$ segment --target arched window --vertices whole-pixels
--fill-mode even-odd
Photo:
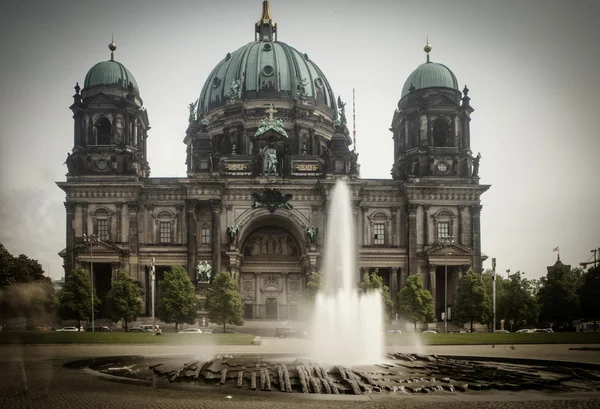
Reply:
[[[92,216],[93,226],[95,235],[96,233],[99,239],[103,241],[110,241],[110,236],[111,214],[108,210],[103,208],[99,208],[95,210]]]
[[[96,145],[108,145],[112,143],[111,137],[112,133],[112,126],[110,121],[106,117],[102,117],[97,120],[95,124],[96,140]]]
[[[453,237],[452,225],[453,223],[454,215],[450,212],[446,210],[440,210],[434,217],[436,228],[436,240],[437,242],[450,239]]]
[[[201,244],[204,245],[209,245],[211,242],[211,230],[209,225],[208,224],[204,224],[201,228]]]
[[[449,124],[446,120],[442,118],[437,118],[433,123],[433,143],[435,147],[450,147],[453,145],[452,141],[451,128]]]
[[[390,240],[389,233],[388,229],[390,225],[390,216],[382,212],[377,212],[367,217],[369,218],[369,224],[371,231],[371,237],[370,244],[377,246],[390,245]]]

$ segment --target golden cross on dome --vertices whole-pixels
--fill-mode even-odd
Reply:
[[[274,119],[274,114],[278,112],[276,109],[275,110],[272,104],[270,108],[265,110],[265,114],[266,112],[269,116],[269,118],[272,122]]]

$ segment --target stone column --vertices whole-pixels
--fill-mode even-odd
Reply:
[[[82,205],[82,234],[88,234],[88,203],[84,202],[80,205]]]
[[[426,246],[430,245],[429,226],[429,218],[430,220],[429,213],[430,205],[424,205],[423,208],[423,242],[424,246]]]
[[[117,203],[116,206],[116,227],[115,242],[120,243],[123,241],[122,232],[122,208],[123,204],[121,203]]]
[[[130,269],[129,267],[130,274],[135,280],[141,281],[139,268],[138,253],[139,242],[138,231],[139,203],[136,201],[132,202],[128,202],[129,224],[129,239],[128,237],[130,254]]]
[[[176,207],[176,227],[177,235],[174,239],[174,242],[179,244],[183,244],[183,237],[182,231],[183,227],[182,218],[183,205],[179,204],[178,204],[174,207]]]
[[[408,276],[408,270],[405,268],[400,268],[400,278],[399,291],[402,290],[402,289],[406,284]]]
[[[212,200],[210,201],[212,212],[212,268],[215,275],[221,272],[221,226],[220,219],[222,211],[222,202],[219,200]]]
[[[195,282],[195,269],[197,264],[196,223],[196,219],[195,214],[196,210],[197,200],[191,199],[186,200],[187,224],[187,269],[189,277]]]
[[[74,256],[74,245],[75,241],[73,224],[75,212],[75,203],[69,202],[64,202],[66,213],[66,255],[64,264],[65,274],[66,278],[72,271],[75,263]]]
[[[391,270],[389,283],[390,281],[390,295],[392,299],[393,303],[394,302],[396,298],[396,294],[397,294],[399,290],[398,285],[398,268],[396,267],[392,267]]]
[[[289,319],[290,314],[289,311],[290,311],[288,293],[288,276],[287,272],[283,272],[285,273],[282,273],[282,303],[285,307],[285,309],[284,314],[281,314],[282,318]]]
[[[398,208],[396,207],[392,207],[390,208],[391,212],[391,231],[391,245],[394,246],[398,246],[398,221],[397,212]]]
[[[260,315],[260,278],[261,276],[259,272],[255,272],[255,307],[254,318],[261,318]]]
[[[408,206],[408,234],[409,240],[408,247],[408,262],[409,260],[408,266],[410,275],[417,274],[418,270],[417,249],[417,211],[418,205],[410,204]]]
[[[116,280],[117,278],[118,272],[121,267],[121,263],[119,262],[110,262],[111,268],[111,282]]]
[[[437,302],[437,294],[436,287],[437,289],[436,276],[436,265],[429,264],[428,269],[429,278],[430,286],[430,291],[432,295],[433,301],[433,306],[434,314],[437,314],[436,310]],[[443,305],[443,301],[439,303]],[[443,281],[442,283],[442,287],[444,285]]]
[[[480,274],[482,270],[481,250],[480,227],[480,214],[482,206],[480,205],[471,205],[472,213],[472,223],[473,245],[473,270],[476,274]]]
[[[363,246],[365,245],[364,235],[363,230],[364,232],[364,213],[366,209],[363,205],[359,205],[358,212],[357,234],[358,238],[358,245],[362,247]]]
[[[458,211],[457,220],[458,225],[457,234],[457,238],[458,244],[464,244],[463,231],[463,215],[464,205],[458,205],[457,207]]]

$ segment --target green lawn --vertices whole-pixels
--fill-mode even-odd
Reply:
[[[249,334],[185,334],[167,333],[160,336],[154,336],[152,333],[124,332],[34,332],[0,332],[0,344],[154,344],[177,345],[204,345],[208,344],[225,345],[247,345],[252,344],[254,336]]]
[[[600,343],[600,332],[596,333],[588,332],[581,333],[571,332],[557,333],[534,333],[530,334],[526,333],[468,333],[464,334],[458,333],[452,333],[424,334],[412,335],[407,333],[399,334],[387,334],[386,344],[392,346],[415,345],[415,337],[419,337],[421,341],[424,345],[444,345],[509,344],[596,344]]]

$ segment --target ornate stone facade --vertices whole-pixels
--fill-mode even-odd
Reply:
[[[357,153],[349,149],[351,143],[344,112],[331,111],[332,97],[327,107],[306,93],[306,83],[291,90],[299,95],[282,99],[278,93],[266,104],[260,90],[250,92],[247,83],[239,79],[221,105],[216,100],[197,113],[197,103],[190,104],[189,124],[184,141],[187,146],[187,178],[149,177],[146,149],[148,115],[142,107],[139,92],[106,83],[77,90],[72,108],[76,124],[73,153],[69,155],[66,181],[57,183],[66,193],[66,248],[61,252],[67,275],[76,263],[88,267],[92,257],[98,280],[108,280],[108,287],[116,269],[123,268],[142,285],[147,313],[150,305],[150,265],[154,259],[158,280],[171,265],[183,265],[195,281],[198,264],[210,263],[213,272],[228,271],[239,282],[246,318],[278,319],[299,317],[307,275],[320,269],[325,236],[336,232],[327,232],[329,194],[337,179],[345,179],[350,187],[357,231],[359,282],[363,275],[377,268],[394,297],[411,274],[418,274],[433,294],[439,319],[443,310],[444,286],[448,286],[449,315],[458,279],[470,268],[480,273],[483,257],[480,246],[481,195],[490,187],[479,183],[479,155],[475,158],[470,150],[469,122],[472,111],[467,93],[440,87],[413,89],[401,98],[391,124],[396,150],[389,158],[393,177],[387,180],[360,179]],[[270,19],[257,25],[259,45],[275,44]],[[89,143],[96,117],[108,120],[102,129],[103,144]],[[83,234],[99,234],[102,243],[91,251],[84,245]],[[213,78],[204,87],[211,87],[217,83]],[[108,163],[101,170],[99,163],[104,160]]]

